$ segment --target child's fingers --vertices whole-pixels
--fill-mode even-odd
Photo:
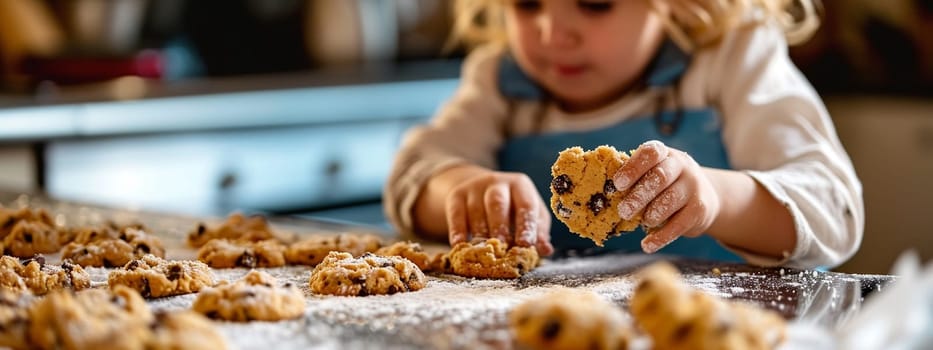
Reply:
[[[662,192],[652,201],[648,204],[642,217],[642,223],[648,227],[655,227],[659,226],[669,218],[684,207],[688,201],[688,184],[684,181],[676,181]]]
[[[490,238],[485,209],[485,206],[482,192],[470,191],[467,195],[467,212],[469,228],[469,232],[473,238]]]
[[[514,219],[515,227],[513,232],[515,236],[515,244],[521,246],[527,247],[536,245],[538,237],[538,208],[540,201],[536,191],[523,190],[523,188],[513,186],[510,193],[515,215]]]
[[[641,211],[664,190],[677,180],[683,170],[683,164],[673,157],[668,157],[657,163],[657,165],[649,169],[624,197],[618,206],[618,212],[621,217],[626,220],[632,219],[635,215]]]
[[[669,244],[685,233],[690,231],[697,226],[698,220],[696,210],[691,210],[691,204],[689,204],[675,214],[661,227],[656,230],[652,230],[641,242],[643,251],[650,254],[656,252],[665,246]]]
[[[624,163],[613,177],[613,183],[618,191],[623,191],[634,185],[636,181],[657,164],[668,157],[669,150],[661,141],[651,140],[640,145],[629,160]]]
[[[509,211],[511,200],[509,187],[507,183],[495,183],[487,188],[484,195],[484,201],[487,224],[490,231],[490,236],[511,244],[512,242],[509,226],[510,220],[509,215]]]
[[[449,194],[445,203],[445,208],[450,245],[468,241],[468,230],[466,206],[466,197],[460,192],[455,191]]]

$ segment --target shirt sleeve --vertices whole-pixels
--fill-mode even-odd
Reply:
[[[795,223],[797,239],[795,248],[781,259],[757,255],[734,247],[729,247],[750,263],[765,266],[783,265],[806,268],[836,266],[851,257],[859,247],[864,229],[864,206],[861,186],[850,160],[837,137],[832,121],[818,94],[790,60],[784,35],[776,26],[762,25],[742,30],[723,40],[713,59],[716,64],[710,73],[711,89],[723,115],[723,138],[733,168],[746,172],[788,209]]]
[[[460,84],[452,97],[441,108],[428,124],[414,127],[404,137],[383,193],[384,210],[391,223],[397,228],[402,236],[410,237],[414,236],[412,210],[416,200],[427,182],[434,174],[456,165],[468,163],[490,168],[497,167],[495,155],[505,138],[504,124],[509,106],[496,87],[496,76],[501,49],[488,46],[475,49],[463,63]]]

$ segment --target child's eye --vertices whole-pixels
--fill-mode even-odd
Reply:
[[[541,7],[541,2],[538,0],[517,0],[514,4],[515,8],[521,11],[529,12],[533,12],[538,11]]]
[[[593,13],[602,13],[607,12],[613,8],[613,2],[609,1],[579,1],[578,5],[582,10]]]

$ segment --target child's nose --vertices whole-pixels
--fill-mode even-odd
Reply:
[[[569,48],[577,45],[580,41],[580,37],[574,28],[574,25],[568,20],[563,18],[559,15],[555,14],[543,14],[537,19],[541,43],[545,46],[557,48]]]

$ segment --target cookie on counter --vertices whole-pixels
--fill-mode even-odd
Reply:
[[[110,272],[108,276],[108,284],[112,288],[118,285],[124,285],[136,290],[145,298],[154,298],[193,293],[197,292],[205,287],[215,285],[215,277],[207,265],[198,261],[170,261],[151,255],[147,255],[142,258],[130,261],[123,267]]]
[[[8,256],[1,256],[0,261],[0,285],[5,290],[17,293],[28,291],[36,295],[43,295],[53,291],[66,289],[79,290],[90,288],[90,275],[79,266],[66,261],[58,265],[46,264],[43,256],[36,256],[32,258],[23,260]]]
[[[192,247],[197,248],[202,246],[212,239],[228,239],[237,240],[258,241],[276,239],[276,238],[265,217],[260,215],[246,216],[240,213],[233,213],[228,216],[227,221],[216,227],[210,228],[204,223],[199,223],[197,227],[187,235],[187,244]]]
[[[2,254],[25,258],[38,254],[54,253],[73,238],[69,231],[57,228],[51,216],[43,209],[36,209],[24,208],[16,210],[0,208],[0,247]]]
[[[634,335],[631,326],[620,308],[606,301],[601,297],[592,292],[569,289],[561,289],[524,302],[510,311],[508,317],[511,330],[518,344],[531,349],[565,350],[580,349],[608,350],[627,349]]]
[[[568,227],[570,231],[593,240],[599,247],[608,238],[637,228],[641,220],[641,213],[636,214],[631,220],[624,220],[619,216],[617,208],[622,199],[623,192],[616,190],[612,178],[625,161],[629,159],[627,155],[610,146],[600,146],[593,150],[585,152],[579,147],[569,148],[561,152],[551,169],[552,174],[550,206],[556,217]]]
[[[289,264],[315,266],[322,262],[327,255],[332,251],[345,252],[357,257],[361,256],[365,253],[372,253],[379,249],[382,245],[381,240],[378,236],[372,234],[354,233],[342,233],[337,235],[315,235],[300,241],[294,243],[289,246],[285,254],[286,260]]]
[[[380,294],[391,294],[421,290],[426,284],[426,278],[422,271],[413,263],[405,258],[394,256],[383,257],[367,253],[356,259],[349,253],[332,251],[325,257],[324,261],[316,266],[312,272],[309,283],[313,293],[344,296],[364,296]]]
[[[275,278],[264,272],[253,270],[240,280],[232,283],[225,281],[220,282],[217,286],[206,288],[200,291],[192,306],[193,310],[214,319],[242,322],[257,321],[274,321],[297,318],[303,314],[305,309],[305,297],[298,288],[290,284],[281,287]]]
[[[166,313],[160,312],[153,314],[145,302],[136,291],[124,286],[115,286],[111,290],[95,289],[74,294],[60,292],[52,294],[30,306],[28,332],[29,348],[50,349],[202,349],[227,348],[225,340],[205,317],[190,311]]]
[[[28,314],[28,308],[36,298],[31,293],[19,293],[8,290],[4,288],[0,288],[0,348],[23,349],[29,349],[28,332],[29,317]]]
[[[380,248],[375,252],[376,255],[385,256],[399,256],[407,259],[419,267],[423,272],[431,269],[431,258],[424,250],[419,243],[408,241],[400,241],[388,246]]]
[[[783,342],[785,325],[784,320],[774,312],[743,303],[732,303],[690,288],[682,282],[676,268],[666,263],[656,263],[638,272],[639,283],[631,300],[630,310],[639,326],[650,336],[655,348],[673,349],[775,349]]]
[[[514,246],[509,247],[497,238],[490,239],[477,239],[470,242],[462,242],[454,245],[448,255],[450,269],[454,274],[467,277],[486,278],[518,278],[539,265],[539,256],[535,248]]]
[[[198,252],[198,259],[210,266],[216,268],[224,268],[245,267],[249,268],[262,267],[279,267],[285,265],[285,246],[274,240],[269,240],[253,242],[240,240],[236,241],[227,239],[213,239],[201,247]]]
[[[131,260],[140,258],[147,254],[151,254],[160,257],[164,257],[165,249],[160,239],[136,227],[127,227],[115,229],[107,227],[99,228],[84,228],[77,230],[74,241],[65,245],[62,251],[62,259],[71,261],[81,266],[110,267],[122,267]]]

